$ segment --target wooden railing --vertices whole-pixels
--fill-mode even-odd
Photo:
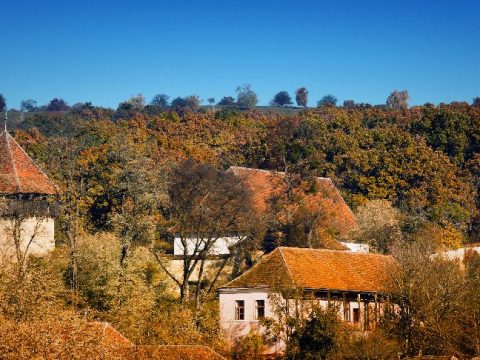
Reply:
[[[59,210],[58,203],[50,201],[44,199],[40,200],[34,199],[35,200],[29,199],[0,199],[0,217],[26,217],[24,216],[33,217],[33,216],[40,217],[54,217],[58,216]]]

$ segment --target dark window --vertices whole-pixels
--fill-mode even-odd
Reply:
[[[242,300],[236,300],[235,315],[235,320],[244,320],[245,318],[245,310],[244,301]]]
[[[265,316],[265,301],[263,300],[256,300],[256,319],[259,320],[264,318]]]
[[[360,313],[358,308],[354,308],[353,311],[353,322],[359,322],[360,320]]]

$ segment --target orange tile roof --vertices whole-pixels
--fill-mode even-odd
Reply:
[[[114,345],[120,347],[131,346],[135,345],[131,341],[127,339],[124,335],[114,328],[107,322],[101,322],[95,321],[87,324],[87,328],[100,335],[102,340],[110,345]]]
[[[7,131],[3,131],[0,135],[0,194],[43,194],[50,195],[58,193],[58,189],[26,153],[15,140]]]
[[[374,254],[318,249],[280,247],[264,257],[261,261],[242,275],[220,288],[254,288],[259,287],[282,288],[298,288],[305,289],[371,292],[379,292],[384,291],[389,270],[395,265],[395,260],[390,256]]]
[[[344,235],[356,226],[356,218],[336,187],[329,178],[315,177],[316,187],[315,191],[311,191],[305,190],[309,186],[305,182],[299,187],[304,189],[297,192],[304,191],[299,196],[303,204],[308,211],[315,212],[320,210],[323,214],[322,218],[319,222],[319,227],[326,228],[331,228],[338,232],[340,235]],[[252,192],[253,202],[258,212],[263,216],[268,210],[270,200],[276,196],[282,196],[286,189],[285,178],[285,173],[281,172],[249,168],[233,166],[229,169],[237,176],[241,177]]]
[[[195,345],[163,345],[159,346],[141,346],[136,349],[134,359],[153,359],[176,360],[225,360],[225,358],[207,346]]]

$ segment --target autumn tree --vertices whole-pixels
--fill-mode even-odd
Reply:
[[[237,96],[237,104],[242,108],[252,108],[256,106],[258,102],[258,98],[255,92],[251,89],[251,85],[247,84],[243,86],[239,86],[236,88]]]
[[[287,91],[281,91],[277,93],[272,100],[271,103],[272,106],[284,106],[293,104],[292,100],[290,96]]]
[[[296,90],[296,102],[298,106],[306,107],[308,102],[308,91],[306,87],[302,87]]]
[[[404,90],[400,91],[394,90],[389,96],[386,101],[387,108],[388,107],[394,109],[404,109],[408,108],[408,102],[409,98],[410,98],[407,90]]]
[[[358,226],[353,235],[354,240],[361,243],[368,243],[373,251],[379,252],[384,254],[388,254],[393,245],[402,239],[401,226],[401,214],[399,210],[392,207],[391,203],[385,200],[371,200],[364,205],[357,207],[356,216],[358,222]]]
[[[472,106],[476,107],[480,107],[480,97],[476,97],[474,98],[473,98],[472,102]]]
[[[167,191],[169,198],[169,204],[164,210],[164,216],[167,222],[166,231],[170,232],[180,240],[183,252],[182,256],[183,268],[180,277],[173,273],[163,264],[161,248],[156,247],[152,250],[164,270],[179,288],[181,302],[183,303],[190,299],[188,285],[195,271],[197,275],[197,287],[192,298],[198,305],[201,283],[207,281],[205,289],[207,293],[214,289],[220,273],[229,259],[225,257],[212,279],[206,279],[207,257],[222,237],[229,235],[237,239],[235,247],[248,239],[251,232],[251,225],[252,213],[248,192],[241,181],[232,174],[218,170],[209,165],[197,163],[190,159],[183,162],[173,168],[169,174],[168,179]]]
[[[407,355],[453,355],[461,358],[475,356],[480,354],[478,328],[480,324],[477,317],[480,309],[474,302],[477,296],[474,292],[479,287],[478,277],[469,278],[468,272],[461,271],[460,262],[450,260],[439,254],[432,254],[434,250],[427,237],[412,243],[401,242],[392,250],[397,262],[397,267],[390,272],[389,292],[390,300],[396,307],[388,307],[384,324],[390,333],[398,339],[402,345],[403,353]]]

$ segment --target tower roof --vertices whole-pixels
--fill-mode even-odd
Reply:
[[[0,194],[41,194],[52,195],[58,193],[58,188],[36,164],[27,154],[9,133],[5,130],[0,135]]]

